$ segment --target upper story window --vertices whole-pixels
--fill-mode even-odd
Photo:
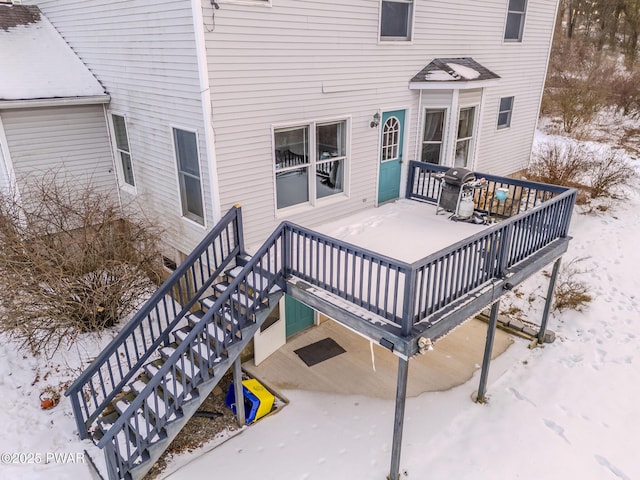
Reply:
[[[511,97],[501,97],[500,102],[498,117],[497,126],[498,129],[508,128],[510,126],[512,113],[513,109],[514,97],[510,96]]]
[[[444,125],[446,113],[446,109],[426,109],[425,113],[424,128],[422,144],[421,161],[429,163],[438,164],[441,162],[442,149],[443,143]]]
[[[204,210],[200,175],[198,145],[197,144],[197,136],[195,132],[173,128],[173,136],[175,153],[177,162],[179,186],[181,198],[182,212],[183,216],[203,225],[204,225]]]
[[[459,112],[458,129],[455,150],[454,166],[468,168],[471,162],[471,155],[473,143],[475,116],[476,107],[469,107],[465,108],[461,108]]]
[[[413,8],[414,0],[382,0],[380,20],[380,36],[381,40],[411,40],[411,31],[413,15]]]
[[[526,0],[509,0],[506,24],[505,29],[504,40],[522,42],[525,21],[525,17],[527,2]]]
[[[118,167],[119,173],[123,182],[128,185],[134,187],[135,185],[129,142],[125,117],[120,115],[112,114],[112,122],[115,145],[116,155],[118,158]]]
[[[314,204],[316,200],[344,192],[345,176],[345,166],[347,159],[347,120],[315,123],[287,128],[275,129],[274,134],[274,153],[277,209],[303,204]]]

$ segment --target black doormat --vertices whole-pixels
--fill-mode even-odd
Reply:
[[[333,357],[346,352],[346,350],[339,345],[336,341],[329,337],[298,349],[294,351],[302,360],[309,367]]]

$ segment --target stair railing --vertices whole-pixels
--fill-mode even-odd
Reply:
[[[134,376],[161,344],[168,344],[170,333],[237,255],[244,253],[241,209],[234,206],[214,227],[186,259],[168,278],[101,353],[64,393],[70,398],[80,438],[87,438],[90,427],[121,390]]]
[[[237,276],[181,342],[143,389],[100,440],[97,445],[104,450],[108,468],[114,478],[120,478],[142,461],[146,448],[165,434],[164,429],[168,422],[182,415],[180,408],[189,395],[197,395],[196,388],[211,379],[225,372],[216,371],[216,366],[222,362],[226,350],[227,366],[241,353],[242,347],[250,338],[242,339],[242,329],[255,322],[256,313],[267,307],[265,303],[275,285],[284,286],[284,267],[283,254],[286,225],[282,224],[252,257]],[[210,325],[220,328],[230,335],[222,341],[216,335],[213,345],[207,339],[206,332]],[[169,393],[179,390],[183,393],[175,397]]]

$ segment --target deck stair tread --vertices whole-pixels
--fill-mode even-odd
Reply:
[[[200,372],[200,368],[196,365],[191,362],[191,360],[183,355],[181,360],[176,363],[176,369],[180,371],[180,373],[190,380],[191,380]],[[164,347],[160,349],[160,353],[166,360],[177,350],[173,347],[169,346],[170,347]]]
[[[207,326],[207,333],[213,342],[216,340],[224,345],[229,340],[229,336],[225,329],[219,325],[211,321]],[[197,314],[201,313],[199,312],[188,315],[188,322],[190,327],[192,328],[199,322],[202,317]],[[231,322],[232,318],[229,312],[225,312],[224,315],[225,319]],[[203,314],[205,312],[200,312]]]
[[[230,299],[238,303],[243,307],[248,308],[254,305],[255,300],[254,296],[253,291],[249,292],[235,292],[230,295]],[[229,286],[226,282],[222,282],[215,285],[215,289],[218,294],[221,294],[225,292]]]
[[[255,289],[256,286],[260,289],[269,284],[269,278],[259,273],[248,273],[245,279],[247,286],[251,289]],[[242,272],[243,268],[242,266],[237,266],[229,270],[225,273],[232,279],[234,279]],[[276,285],[274,285],[269,293],[274,293],[281,289]]]

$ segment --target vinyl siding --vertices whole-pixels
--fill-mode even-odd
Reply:
[[[136,188],[134,197],[126,190],[121,191],[124,205],[139,205],[165,229],[164,241],[172,248],[189,253],[214,222],[214,216],[207,158],[191,2],[187,0],[84,0],[80,2],[68,0],[44,0],[35,2],[43,12],[103,85],[111,96],[109,111],[126,117]],[[172,130],[173,126],[198,133],[201,178],[205,208],[206,228],[182,218],[176,163],[172,142]]]
[[[407,89],[409,80],[435,57],[470,57],[501,76],[497,86],[485,88],[482,98],[484,107],[480,119],[480,133],[476,147],[476,169],[503,175],[521,169],[528,163],[553,26],[557,0],[542,0],[529,2],[523,43],[503,43],[508,0],[460,0],[456,2],[416,2],[412,42],[381,43],[378,39],[379,1],[353,0],[346,2],[335,0],[274,0],[272,8],[221,1],[219,11],[204,5],[205,26],[222,211],[235,203],[243,204],[249,244],[258,243],[284,218],[311,226],[376,204],[379,130],[368,127],[373,115],[378,110],[408,109],[405,136],[405,151],[410,159],[417,155],[423,108],[418,104],[419,92]],[[301,124],[311,120],[351,117],[348,197],[284,216],[275,211],[272,126]],[[499,98],[506,95],[516,96],[511,129],[496,131]],[[465,101],[481,98],[479,92],[461,92],[460,101]],[[428,105],[430,92],[424,91],[422,106]]]
[[[2,119],[15,174],[21,193],[25,193],[23,188],[30,180],[43,175],[55,175],[62,180],[79,184],[91,184],[98,189],[115,193],[116,188],[111,149],[105,123],[103,107],[99,106],[72,106],[7,110],[2,112]]]

